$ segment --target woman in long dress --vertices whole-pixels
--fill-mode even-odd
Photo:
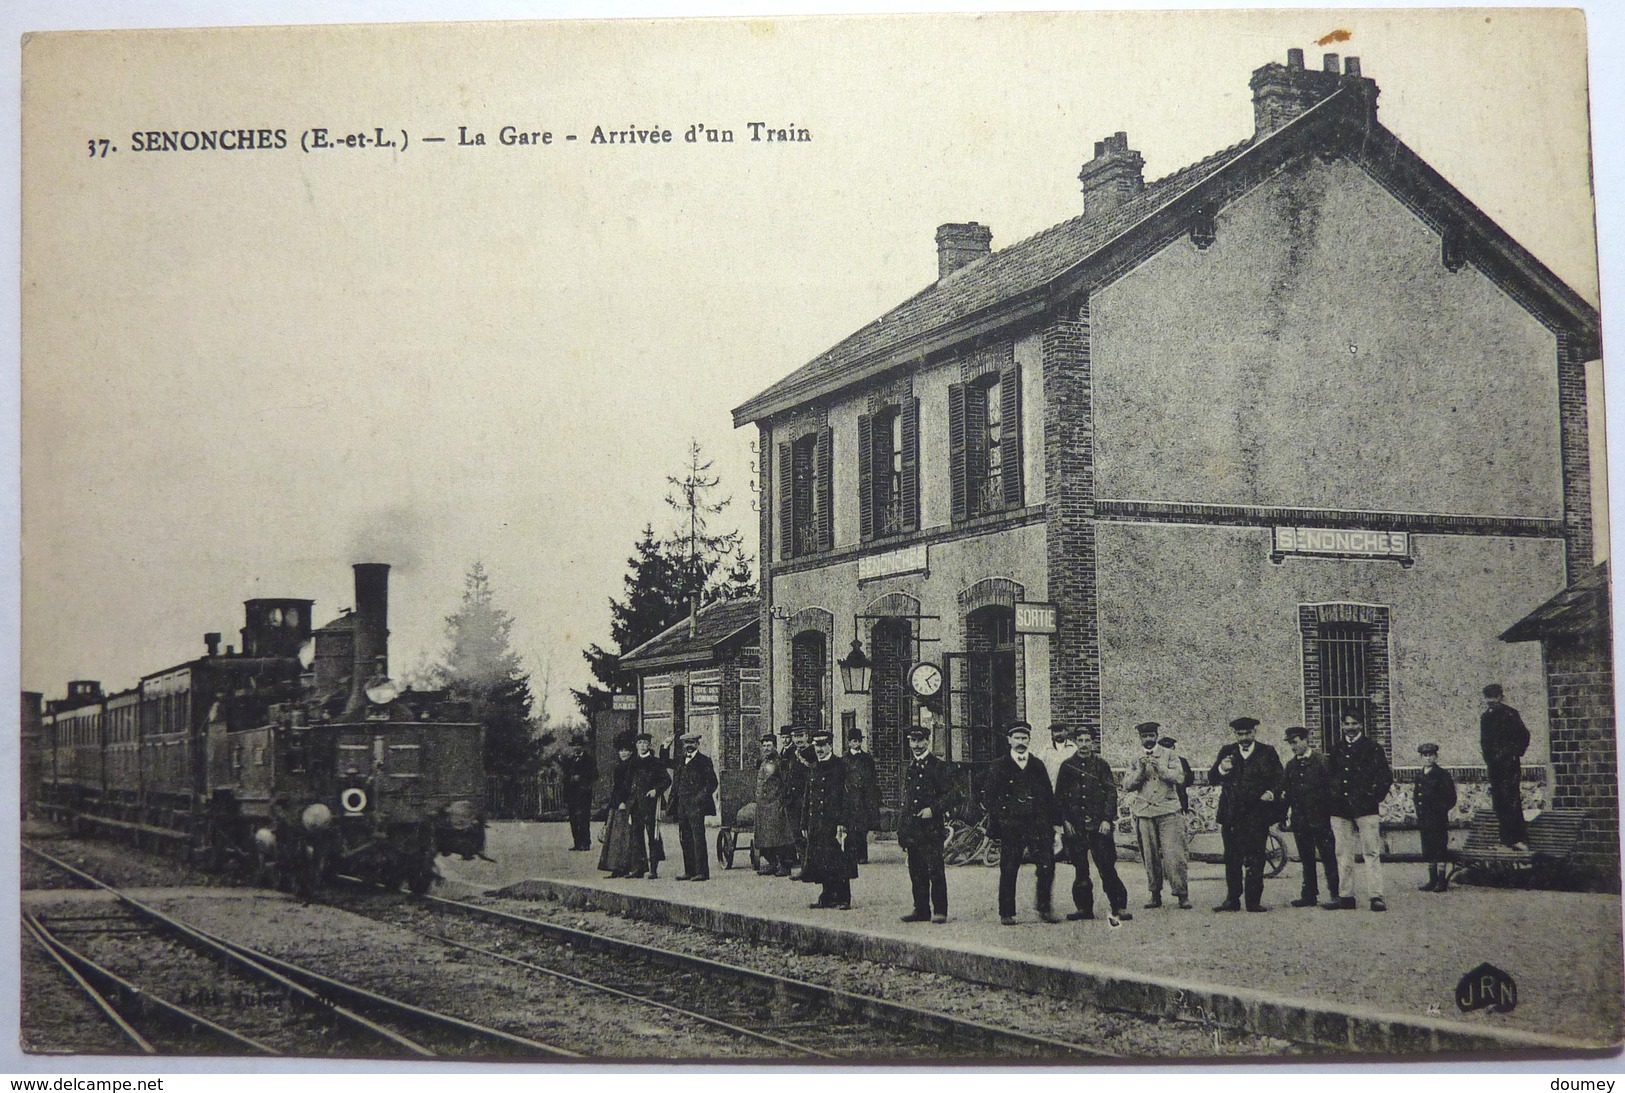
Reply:
[[[615,739],[618,757],[618,763],[613,774],[605,829],[604,844],[598,867],[613,878],[628,876],[637,866],[634,860],[641,847],[635,845],[629,802],[633,770],[631,740]]]

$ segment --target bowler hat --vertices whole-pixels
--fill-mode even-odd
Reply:
[[[846,733],[846,739],[849,741],[861,741],[865,738],[861,730],[854,729]]]

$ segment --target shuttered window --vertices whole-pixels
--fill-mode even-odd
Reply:
[[[1022,507],[1023,502],[1019,370],[1012,366],[965,384],[952,385],[949,390],[950,476],[953,519],[958,520]]]
[[[908,399],[898,405],[886,407],[873,415],[860,415],[858,423],[860,537],[865,541],[918,529],[918,399]]]
[[[832,492],[832,430],[826,427],[778,446],[778,502],[780,544],[779,557],[786,560],[830,549],[833,545]]]

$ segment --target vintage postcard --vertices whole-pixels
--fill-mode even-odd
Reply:
[[[21,1070],[64,1055],[885,1064],[1553,1056],[1575,1060],[1622,1043],[1620,848],[1599,297],[1584,13],[1554,9],[1084,13],[511,22],[34,33],[22,43]]]

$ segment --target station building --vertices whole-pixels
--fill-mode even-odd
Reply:
[[[1458,770],[1477,766],[1481,685],[1500,681],[1536,738],[1525,763],[1542,779],[1550,738],[1539,649],[1497,638],[1593,565],[1584,367],[1599,354],[1597,312],[1377,120],[1377,87],[1353,57],[1308,70],[1298,50],[1252,74],[1254,134],[1155,182],[1123,132],[1102,139],[1081,171],[1082,214],[998,251],[985,224],[944,224],[937,232],[938,280],[734,410],[735,426],[756,425],[760,455],[761,715],[766,724],[866,730],[889,804],[895,797],[910,722],[933,723],[938,753],[973,769],[1001,754],[1008,722],[1029,720],[1044,759],[1052,720],[1101,728],[1105,757],[1121,767],[1137,750],[1136,722],[1161,721],[1196,768],[1207,766],[1237,715],[1260,717],[1268,741],[1300,722],[1328,739],[1344,710],[1358,711],[1398,768],[1414,764],[1419,741],[1440,742],[1442,762]],[[840,663],[869,667],[849,691]]]

